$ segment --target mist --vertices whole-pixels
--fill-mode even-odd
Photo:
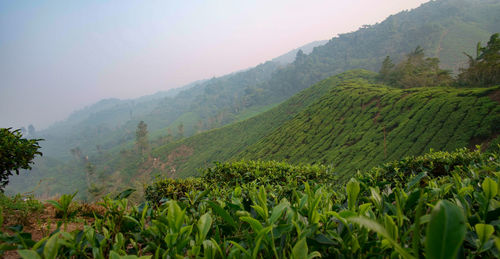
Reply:
[[[253,1],[249,3],[234,1],[154,1],[145,3],[138,1],[78,1],[0,1],[0,127],[20,127],[32,124],[39,130],[56,121],[62,120],[72,112],[105,98],[133,98],[178,87],[199,79],[215,77],[257,65],[307,43],[318,40],[330,39],[338,34],[353,31],[365,24],[371,24],[381,21],[389,15],[407,9],[414,8],[427,1],[423,0],[400,1],[396,0],[372,1],[367,0],[349,1]]]

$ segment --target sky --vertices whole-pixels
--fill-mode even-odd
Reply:
[[[226,0],[152,1],[112,1],[92,0],[78,1],[0,0],[0,127],[26,127],[32,123],[36,129],[42,129],[57,121],[63,120],[72,112],[105,98],[133,98],[182,86],[196,80],[215,77],[257,65],[313,41],[329,39],[339,34],[354,31],[363,25],[381,22],[389,15],[415,8],[429,0],[310,0],[306,1],[286,0],[264,0],[242,1]]]

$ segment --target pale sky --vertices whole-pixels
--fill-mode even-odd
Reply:
[[[96,0],[74,1],[40,1],[0,0],[0,127],[19,127],[34,124],[37,129],[44,128],[56,121],[63,120],[72,112],[105,98],[133,98],[181,86],[196,80],[218,76],[257,65],[312,41],[330,39],[340,33],[351,32],[363,25],[381,22],[388,16],[404,10],[415,8],[428,0],[310,0],[306,1],[284,0],[235,1],[231,0],[209,1],[205,0],[173,1],[108,1]]]

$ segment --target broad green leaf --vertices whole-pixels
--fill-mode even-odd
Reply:
[[[173,229],[174,231],[178,232],[184,221],[185,214],[185,210],[181,210],[179,206],[176,201],[170,201],[169,203],[167,218],[169,223],[169,227]]]
[[[482,183],[481,185],[486,197],[488,200],[496,196],[496,195],[498,191],[498,186],[496,182],[492,179],[488,177],[486,177]]]
[[[63,208],[59,202],[52,200],[50,200],[46,201],[55,207],[55,208],[59,210],[63,210]]]
[[[475,227],[476,232],[478,236],[481,246],[483,246],[490,238],[494,232],[494,228],[492,225],[484,224],[476,224]]]
[[[461,209],[449,201],[441,200],[433,209],[426,233],[426,258],[439,258],[443,259],[450,258],[455,258],[456,255],[465,237],[466,228],[465,223],[465,218]]]
[[[270,219],[270,223],[273,224],[279,219],[287,207],[289,207],[289,202],[285,200],[273,208],[271,214]]]
[[[209,213],[204,213],[206,214],[202,215],[198,221],[197,228],[198,228],[200,241],[203,241],[206,237],[211,227],[212,221],[212,219]]]
[[[123,191],[117,195],[116,195],[114,199],[117,200],[119,200],[127,198],[134,192],[137,190],[130,188],[128,189],[127,189]]]
[[[17,250],[18,254],[24,259],[41,259],[41,257],[35,251],[31,250]]]
[[[349,182],[348,182],[346,186],[346,190],[348,198],[348,206],[349,210],[355,210],[356,201],[360,191],[360,186],[358,181],[353,178],[351,178]]]
[[[247,251],[249,250],[247,250],[240,245],[240,244],[233,241],[228,241],[237,248],[248,256],[251,257],[252,255]]]
[[[292,258],[297,259],[302,259],[307,258],[308,252],[308,248],[306,240],[306,238],[302,238],[296,243],[292,250]]]
[[[385,228],[389,235],[392,239],[397,240],[398,238],[398,229],[391,216],[385,214],[384,218],[384,222]]]
[[[408,183],[406,189],[409,190],[418,183],[419,183],[422,178],[426,177],[428,173],[425,171],[419,174],[411,179]]]
[[[254,244],[254,248],[252,253],[252,257],[254,258],[258,258],[257,256],[260,249],[261,245],[260,245],[265,235],[272,230],[273,227],[271,226],[267,226],[269,227],[264,228],[257,233],[257,238]]]
[[[48,239],[43,250],[43,255],[45,259],[55,259],[57,256],[59,246],[58,243],[59,233],[57,233]]]
[[[415,258],[411,255],[403,248],[393,239],[392,239],[390,235],[385,229],[383,229],[385,228],[375,221],[372,220],[364,217],[350,217],[352,218],[348,218],[348,220],[354,223],[356,223],[368,229],[377,233],[388,240],[394,248],[399,254],[405,258]]]
[[[257,220],[251,217],[240,217],[240,220],[245,222],[249,223],[252,228],[256,233],[260,232],[263,228],[262,224]]]
[[[230,214],[221,207],[216,203],[212,201],[208,201],[208,204],[217,215],[221,216],[224,220],[226,222],[231,226],[236,229],[238,228],[236,223]]]
[[[378,189],[377,187],[377,189],[370,187],[371,197],[372,200],[378,209],[381,210],[382,208],[383,203],[382,202],[382,198]]]

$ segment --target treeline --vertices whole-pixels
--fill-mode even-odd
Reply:
[[[386,57],[382,64],[379,74],[379,79],[384,83],[395,87],[402,88],[445,86],[486,87],[500,84],[500,42],[499,33],[491,35],[489,42],[483,48],[479,42],[475,59],[470,54],[464,53],[469,57],[468,68],[460,68],[460,73],[456,79],[453,78],[450,70],[444,70],[439,67],[439,59],[435,58],[425,57],[423,49],[419,46],[413,51],[406,55],[406,59],[395,65],[389,56]]]

